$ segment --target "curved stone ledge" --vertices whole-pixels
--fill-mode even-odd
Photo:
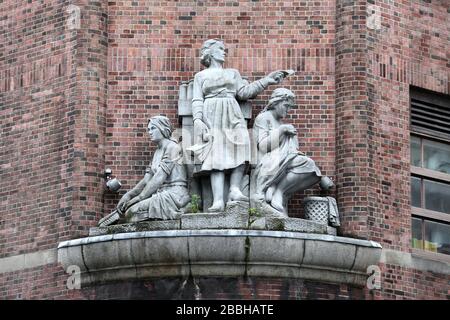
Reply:
[[[58,260],[66,270],[71,265],[80,266],[83,285],[108,281],[129,280],[159,277],[218,276],[235,276],[298,278],[329,282],[365,285],[367,277],[367,266],[378,264],[381,254],[381,246],[375,242],[327,235],[277,231],[253,230],[168,230],[125,233],[90,237],[61,242],[58,247]]]

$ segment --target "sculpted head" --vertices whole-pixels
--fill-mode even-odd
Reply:
[[[152,141],[157,142],[161,141],[163,139],[170,139],[172,134],[173,129],[169,119],[167,117],[163,116],[154,116],[148,120],[148,132]]]
[[[224,43],[220,40],[216,39],[209,39],[204,42],[201,49],[200,60],[201,64],[205,66],[205,67],[209,67],[211,63],[211,59],[213,59],[219,62],[223,63],[225,60],[225,56],[226,56]]]
[[[295,97],[294,93],[290,90],[285,88],[278,88],[274,90],[268,103],[264,110],[264,111],[273,110],[277,116],[277,117],[282,118],[286,117],[289,110],[290,109],[295,107]]]

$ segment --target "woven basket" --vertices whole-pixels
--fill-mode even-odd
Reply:
[[[328,225],[329,205],[328,199],[323,197],[308,197],[304,199],[304,204],[305,218],[309,220],[317,222],[323,224]]]

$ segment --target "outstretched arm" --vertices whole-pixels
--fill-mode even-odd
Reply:
[[[284,73],[281,71],[276,71],[271,73],[265,77],[261,79],[255,81],[249,84],[242,79],[238,71],[234,71],[236,72],[236,79],[238,83],[238,87],[236,95],[238,99],[243,100],[251,99],[255,97],[270,85],[272,84],[276,84],[280,83],[284,76]]]

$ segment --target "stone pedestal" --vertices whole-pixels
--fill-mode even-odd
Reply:
[[[104,282],[169,277],[187,278],[192,277],[251,277],[296,278],[335,283],[342,283],[363,286],[367,278],[367,266],[378,264],[381,253],[381,246],[374,242],[327,235],[296,232],[257,230],[191,229],[193,230],[166,230],[133,232],[95,236],[62,242],[58,247],[58,260],[66,270],[71,265],[77,265],[81,271],[82,286]]]
[[[381,253],[381,246],[376,242],[340,237],[336,236],[336,229],[316,222],[296,218],[262,217],[254,213],[241,203],[230,204],[225,212],[212,214],[208,213],[184,214],[179,219],[166,221],[152,221],[103,227],[91,228],[89,237],[62,242],[58,247],[58,260],[65,269],[76,264],[81,270],[82,286],[150,279],[224,278],[272,278],[300,279],[330,283],[364,286],[367,278],[367,266],[378,264]]]

